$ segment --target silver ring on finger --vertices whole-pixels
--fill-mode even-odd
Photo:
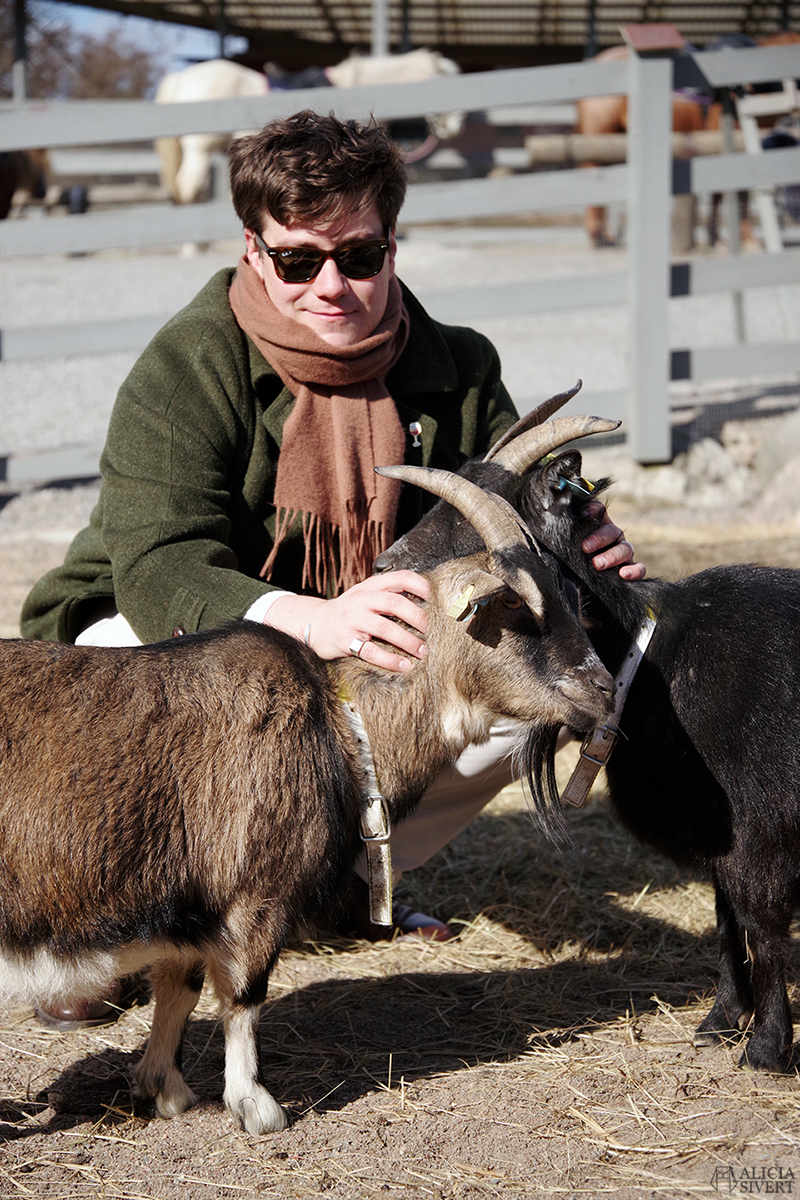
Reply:
[[[349,650],[352,655],[356,657],[359,657],[365,643],[368,639],[361,639],[355,636],[349,646]]]

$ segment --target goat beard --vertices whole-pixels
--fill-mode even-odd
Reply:
[[[558,789],[555,770],[555,752],[561,725],[533,725],[515,756],[516,773],[522,781],[523,791],[533,812],[545,834],[556,843],[564,845],[572,843]]]

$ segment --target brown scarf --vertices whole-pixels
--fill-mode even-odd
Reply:
[[[337,594],[370,575],[373,559],[393,542],[400,483],[376,475],[373,467],[404,462],[405,434],[384,379],[406,345],[409,323],[396,277],[391,279],[386,310],[373,334],[345,350],[334,350],[311,329],[281,314],[273,305],[258,274],[243,255],[228,296],[237,321],[297,399],[285,423],[273,502],[277,510],[274,545],[260,574],[270,580],[280,545],[297,516],[301,516],[305,550],[301,589],[311,588],[319,595]]]

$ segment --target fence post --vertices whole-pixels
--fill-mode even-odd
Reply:
[[[14,38],[15,50],[12,68],[12,96],[15,103],[21,105],[27,100],[27,17],[25,0],[15,0],[14,7]]]
[[[670,278],[671,148],[671,123],[672,60],[643,56],[631,50],[628,62],[628,162],[629,184],[628,205],[629,353],[628,447],[632,456],[642,463],[668,461],[671,457],[671,433],[669,403],[670,360],[668,338],[668,305]]]
[[[372,0],[371,9],[371,52],[373,56],[387,56],[390,52],[390,42],[388,0]]]

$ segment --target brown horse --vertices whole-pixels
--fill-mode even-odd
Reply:
[[[15,193],[21,193],[22,203],[27,203],[32,199],[42,200],[46,197],[49,166],[47,153],[43,150],[18,150],[0,152],[0,219],[6,218],[10,211]]]
[[[577,102],[578,116],[576,131],[582,134],[602,134],[627,132],[627,95],[612,95],[586,98]],[[702,130],[719,130],[722,110],[720,103],[690,98],[679,93],[672,93],[672,132],[690,133]],[[608,231],[606,210],[598,205],[587,208],[585,218],[586,229],[593,244],[599,247],[614,245],[614,239]],[[800,43],[800,34],[784,32],[754,41],[736,37],[735,42],[743,48],[748,45],[771,46]],[[594,61],[622,61],[628,58],[629,48],[623,44],[602,50]],[[712,203],[710,237],[715,240],[717,211],[720,197],[714,197]],[[744,202],[742,238],[746,242],[751,235]],[[719,39],[720,47],[727,43],[728,39]]]
[[[578,116],[576,131],[581,134],[597,135],[627,132],[627,96],[623,94],[584,98],[577,104]],[[704,129],[704,111],[702,105],[681,95],[672,94],[672,132],[690,133]],[[586,209],[585,218],[586,229],[592,243],[598,247],[614,245],[615,239],[609,234],[606,209],[601,206],[591,206]],[[627,46],[621,45],[605,49],[597,55],[595,61],[621,61],[627,59],[630,52]]]

